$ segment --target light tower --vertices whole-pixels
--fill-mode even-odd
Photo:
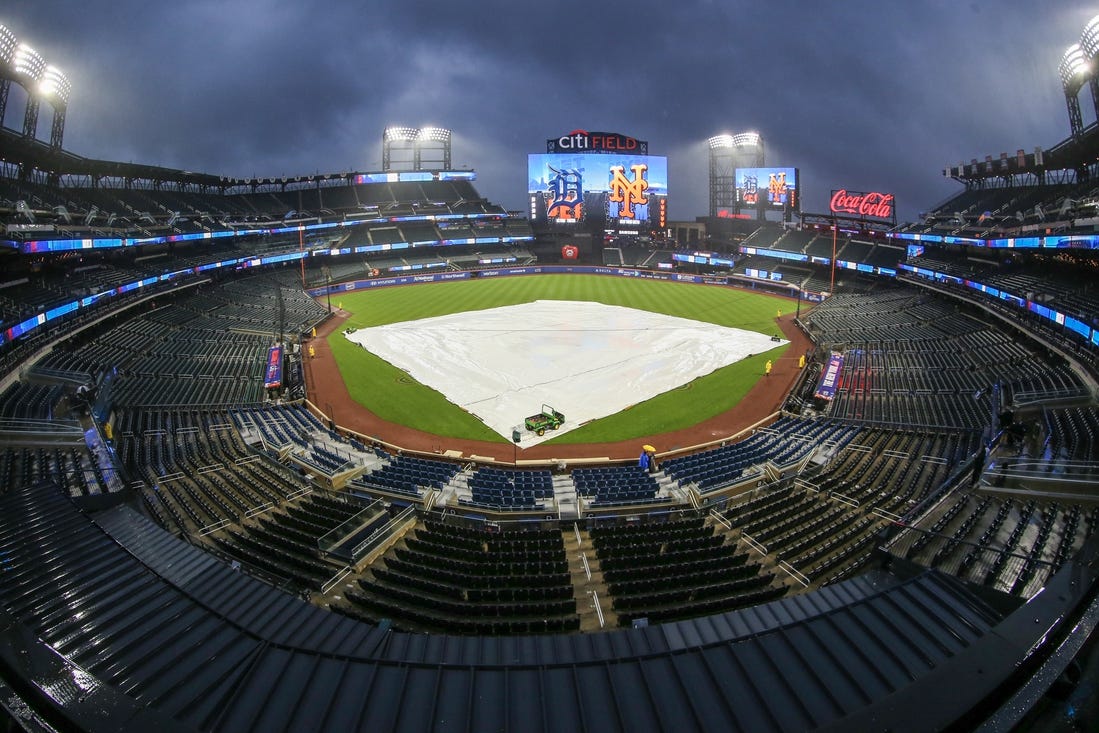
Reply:
[[[25,43],[19,42],[14,33],[0,24],[0,126],[5,117],[11,82],[17,83],[27,91],[27,98],[22,131],[23,137],[32,140],[36,137],[40,105],[43,100],[53,108],[53,119],[50,140],[50,148],[60,150],[62,143],[67,106],[71,92],[71,84],[66,75],[57,68],[48,64],[35,50]]]
[[[46,66],[38,91],[41,98],[48,102],[53,109],[53,117],[51,129],[50,146],[52,150],[61,150],[68,101],[71,93],[71,84],[66,75],[59,70],[52,66]]]
[[[46,70],[46,62],[34,49],[24,43],[20,43],[15,50],[12,66],[12,71],[15,78],[28,91],[28,99],[24,117],[23,136],[28,139],[34,139],[37,126],[40,98],[37,93],[39,84]]]
[[[384,171],[398,170],[427,171],[449,170],[451,166],[451,131],[445,128],[431,127],[416,128],[400,126],[387,126],[383,133],[382,167]]]
[[[760,167],[764,166],[764,148],[761,136],[755,132],[716,135],[708,139],[709,158],[710,217],[717,217],[721,211],[732,212],[737,206],[735,173],[737,168]]]
[[[1090,66],[1080,45],[1074,43],[1065,52],[1059,64],[1058,69],[1066,99],[1072,136],[1077,137],[1083,132],[1083,123],[1078,95],[1080,90],[1090,73]]]
[[[1099,76],[1096,72],[1099,67],[1099,14],[1090,20],[1085,27],[1081,37],[1080,46],[1087,65],[1088,80],[1091,92],[1093,105],[1096,113],[1096,118],[1099,119]]]
[[[0,128],[3,123],[10,89],[13,59],[18,42],[14,33],[4,26],[0,24]]]

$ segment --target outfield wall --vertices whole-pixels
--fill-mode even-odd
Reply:
[[[473,279],[548,274],[588,274],[685,283],[743,287],[739,280],[734,284],[729,277],[654,271],[641,269],[588,266],[549,265],[545,266],[527,266],[468,271],[416,274],[349,281],[306,290],[312,298],[383,287],[450,281],[460,281]],[[824,297],[803,291],[801,298],[808,302],[820,302]],[[776,293],[768,291],[772,294],[787,295],[791,293]]]

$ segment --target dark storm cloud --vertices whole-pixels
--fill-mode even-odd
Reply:
[[[896,191],[902,216],[911,218],[959,189],[939,173],[949,163],[1057,143],[1067,135],[1067,118],[1056,72],[1057,60],[1099,7],[1069,2],[1054,8],[1014,0],[992,3],[848,1],[828,4],[711,2],[545,3],[330,2],[320,5],[268,0],[250,2],[87,0],[78,11],[62,0],[13,1],[0,12],[0,21],[70,75],[75,86],[66,129],[66,147],[84,156],[150,163],[233,176],[274,176],[379,168],[382,129],[388,124],[441,125],[454,130],[454,164],[477,168],[481,193],[515,210],[524,206],[526,154],[544,149],[544,140],[579,127],[620,131],[649,141],[653,154],[668,154],[672,217],[691,218],[708,210],[706,138],[717,133],[757,129],[765,138],[768,164],[801,167],[806,210],[822,210],[831,187]]]

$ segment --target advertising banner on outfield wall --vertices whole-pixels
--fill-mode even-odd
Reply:
[[[686,273],[662,272],[625,268],[589,266],[536,266],[489,269],[472,272],[450,272],[360,280],[331,285],[332,294],[384,287],[455,280],[467,280],[475,277],[486,278],[546,274],[592,274],[634,278],[639,279],[713,285],[730,285],[727,277],[695,275]],[[308,289],[308,294],[313,297],[323,297],[328,293],[325,287]],[[801,300],[817,302],[824,299],[820,295],[804,292]]]
[[[343,292],[391,286],[457,280],[465,280],[471,278],[471,272],[446,272],[441,273],[403,276],[351,281],[330,286],[332,294]],[[328,287],[308,289],[308,294],[312,297],[321,297],[329,293]]]

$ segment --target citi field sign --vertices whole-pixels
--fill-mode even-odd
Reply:
[[[565,135],[547,140],[547,153],[571,153],[608,152],[629,153],[643,155],[648,155],[647,141],[642,141],[632,137],[612,132],[591,132],[581,129],[577,129]]]

